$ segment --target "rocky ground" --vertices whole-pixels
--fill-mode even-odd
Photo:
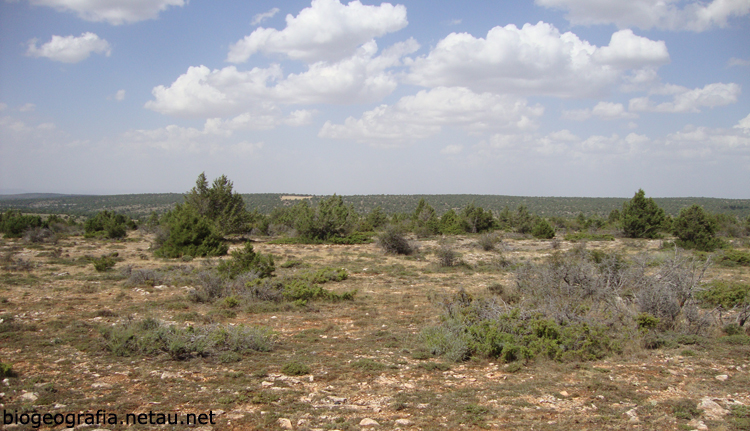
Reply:
[[[152,269],[186,274],[193,268],[212,267],[217,259],[165,260],[152,257],[149,235],[136,232],[121,242],[67,237],[54,244],[30,244],[20,240],[0,240],[4,268],[0,272],[0,362],[12,367],[0,384],[0,407],[5,412],[3,429],[31,429],[33,416],[50,418],[40,429],[66,429],[63,419],[76,415],[75,429],[186,429],[185,424],[165,424],[177,414],[183,422],[189,413],[207,420],[190,428],[198,430],[267,429],[322,430],[394,429],[413,430],[450,429],[557,429],[720,430],[750,429],[750,345],[725,343],[717,330],[694,343],[653,350],[627,345],[622,354],[591,362],[563,363],[545,360],[506,364],[486,357],[458,363],[418,355],[420,330],[440,320],[435,298],[462,289],[481,296],[491,283],[512,283],[514,275],[497,261],[537,260],[581,244],[505,238],[496,252],[476,248],[476,237],[460,237],[451,243],[468,265],[440,269],[435,262],[436,239],[419,241],[422,254],[406,257],[384,255],[374,244],[348,246],[271,244],[256,238],[255,251],[275,255],[279,275],[328,266],[347,269],[349,279],[325,285],[335,292],[357,291],[353,301],[311,302],[306,305],[199,303],[189,300],[187,278],[173,277],[157,285],[131,285],[126,269]],[[165,354],[116,356],[103,347],[103,328],[146,317],[177,326],[245,325],[272,328],[277,338],[271,351],[232,355],[191,356],[177,360]],[[666,254],[659,241],[619,240],[587,243],[588,248],[630,253]],[[750,281],[748,268],[711,268],[706,277]],[[117,263],[112,271],[96,272],[89,258],[117,253]],[[147,422],[128,426],[121,423],[128,413]],[[302,364],[303,369],[290,373],[289,364]],[[105,423],[116,415],[118,424]]]

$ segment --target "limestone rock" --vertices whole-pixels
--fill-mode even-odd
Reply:
[[[363,427],[378,426],[379,426],[379,423],[374,420],[370,418],[365,418],[360,421],[359,425]]]
[[[280,428],[289,430],[293,429],[293,427],[290,419],[286,418],[281,418],[279,419],[278,420],[278,424]]]
[[[37,401],[38,397],[38,393],[29,392],[25,392],[20,396],[20,400],[26,402],[33,402]]]
[[[728,379],[728,375],[724,374],[720,375],[715,376],[715,379],[721,381],[726,381]]]
[[[708,397],[703,397],[698,405],[698,408],[704,410],[704,415],[707,419],[712,420],[720,420],[730,412]]]
[[[412,423],[412,421],[408,419],[397,419],[395,422],[396,425],[401,426],[410,426]]]

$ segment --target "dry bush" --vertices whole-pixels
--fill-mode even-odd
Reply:
[[[383,232],[376,237],[376,244],[387,254],[394,254],[409,255],[413,254],[416,250],[412,243],[405,237],[401,229],[393,226],[388,226]]]
[[[446,244],[442,244],[435,252],[435,254],[438,260],[438,265],[441,267],[453,267],[459,264],[459,255],[453,248]]]

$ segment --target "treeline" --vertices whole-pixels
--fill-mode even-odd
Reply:
[[[606,218],[613,209],[620,209],[626,199],[617,198],[536,197],[461,194],[457,195],[359,195],[341,196],[345,205],[351,205],[358,214],[367,214],[378,207],[387,215],[412,212],[422,199],[436,210],[439,217],[450,210],[459,211],[470,203],[497,214],[507,207],[513,209],[523,205],[532,213],[545,217],[555,217],[572,218],[581,213],[585,216]],[[112,211],[136,219],[145,219],[153,212],[162,214],[184,202],[184,195],[177,193],[141,194],[98,196],[58,196],[32,197],[26,195],[14,198],[7,196],[0,200],[0,212],[17,209],[25,213],[46,214],[65,214],[83,216],[92,216],[104,210]],[[682,209],[697,204],[709,212],[745,218],[750,216],[750,199],[686,198],[654,198],[655,202],[669,215],[677,216]],[[277,207],[293,207],[300,200],[282,199],[288,196],[303,197],[299,195],[289,195],[274,193],[240,194],[247,208],[269,216]],[[307,200],[313,207],[332,196],[310,196]]]
[[[273,236],[277,242],[347,244],[369,242],[380,232],[390,229],[402,234],[411,233],[419,237],[442,235],[475,234],[500,230],[544,239],[563,238],[571,240],[584,239],[612,239],[616,236],[636,238],[659,238],[665,235],[677,236],[677,246],[708,251],[727,245],[721,237],[742,237],[750,234],[750,217],[744,219],[726,214],[715,214],[696,204],[682,209],[676,217],[670,215],[642,190],[604,216],[579,213],[574,217],[551,216],[535,213],[523,204],[514,207],[506,206],[499,211],[487,209],[472,201],[456,209],[450,208],[441,213],[423,197],[409,211],[389,213],[378,205],[363,214],[341,196],[335,195],[315,201],[303,199],[286,206],[276,206],[268,215],[257,209],[249,211],[242,196],[234,191],[232,182],[225,176],[218,177],[210,186],[204,174],[200,174],[194,187],[173,208],[162,214],[153,211],[147,219],[138,222],[125,215],[106,210],[98,213],[79,226],[87,237],[122,238],[138,226],[155,233],[155,254],[165,257],[224,255],[228,249],[224,241],[228,236],[243,235]],[[58,233],[77,225],[72,219],[53,216],[44,219],[37,215],[27,215],[12,210],[3,214],[0,220],[0,230],[8,237],[18,237],[29,231]]]

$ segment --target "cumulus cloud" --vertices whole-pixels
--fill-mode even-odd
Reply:
[[[280,10],[280,9],[275,7],[264,13],[257,14],[254,16],[251,22],[252,25],[257,25],[268,19],[269,19],[276,15]]]
[[[248,71],[239,71],[235,65],[212,71],[205,66],[191,67],[169,87],[159,86],[152,90],[155,100],[147,102],[146,107],[161,113],[179,116],[203,118],[238,114],[266,103],[299,104],[331,103],[336,104],[364,103],[377,101],[389,94],[397,87],[398,81],[387,69],[400,65],[400,58],[418,49],[418,44],[412,39],[398,43],[377,55],[377,44],[373,41],[364,44],[350,57],[334,63],[321,61],[310,65],[306,71],[285,77],[280,65],[272,65],[267,68],[254,68]]]
[[[319,133],[319,137],[339,139],[348,139],[380,146],[392,146],[426,138],[438,134],[443,126],[457,126],[473,132],[488,131],[501,129],[524,130],[536,128],[535,118],[543,115],[543,109],[540,105],[528,106],[526,101],[512,96],[502,96],[489,93],[477,94],[468,89],[460,87],[439,87],[434,89],[421,91],[412,96],[405,96],[392,106],[382,105],[365,113],[358,119],[348,117],[343,124],[334,124],[329,121],[324,124]]]
[[[84,60],[94,53],[103,54],[110,57],[111,52],[111,48],[109,44],[106,40],[100,38],[94,33],[87,32],[78,37],[71,36],[61,36],[53,35],[50,41],[38,47],[36,39],[31,40],[28,45],[27,55],[35,57],[44,57],[56,61],[67,63],[76,63]]]
[[[36,109],[36,105],[32,103],[27,103],[18,108],[18,110],[21,112],[32,112]]]
[[[620,119],[631,119],[638,118],[638,115],[633,113],[627,112],[622,104],[609,102],[600,102],[591,109],[567,110],[563,110],[562,117],[564,119],[576,121],[583,121],[589,119],[594,116],[607,120]]]
[[[720,83],[714,83],[701,88],[691,89],[674,85],[667,85],[654,91],[656,94],[667,94],[674,95],[673,101],[656,104],[648,97],[643,97],[631,99],[629,103],[629,110],[635,112],[664,112],[669,113],[700,112],[700,108],[711,108],[736,103],[741,90],[740,85],[733,83],[728,84]]]
[[[636,27],[643,29],[654,28],[679,31],[684,30],[700,32],[716,27],[726,27],[731,17],[741,17],[750,13],[750,3],[745,0],[714,0],[709,3],[693,0],[686,1],[678,0],[632,0],[628,1],[616,0],[536,0],[536,3],[543,6],[567,11],[566,18],[572,23],[578,25],[605,24],[613,23],[621,28]]]
[[[343,6],[339,0],[313,0],[310,7],[303,9],[297,16],[287,15],[285,28],[281,31],[268,28],[260,28],[231,46],[226,60],[233,63],[241,63],[247,61],[249,57],[258,52],[269,54],[281,54],[291,59],[312,62],[324,60],[331,61],[340,60],[352,54],[357,47],[377,37],[402,29],[407,25],[406,8],[402,5],[394,6],[386,2],[378,6],[363,5],[358,1],[353,1]]]
[[[734,128],[743,130],[746,133],[750,133],[750,114],[738,122],[738,124],[734,126]]]
[[[670,61],[665,43],[638,36],[629,30],[622,30],[613,34],[609,46],[597,47],[569,32],[561,34],[553,25],[540,22],[534,25],[528,23],[520,29],[513,25],[492,28],[485,38],[477,38],[467,33],[452,33],[440,41],[430,53],[407,63],[411,67],[406,82],[428,87],[445,86],[464,86],[476,91],[486,91],[527,95],[547,95],[565,97],[588,97],[605,93],[629,73],[642,68],[655,68]]]
[[[119,101],[123,101],[125,99],[125,95],[126,93],[124,89],[120,89],[122,90],[118,90],[115,95],[115,100]]]
[[[127,24],[156,18],[159,13],[171,6],[184,6],[188,0],[62,0],[29,0],[30,4],[35,5],[52,7],[59,11],[75,12],[83,20],[98,22],[106,22],[113,25]]]

